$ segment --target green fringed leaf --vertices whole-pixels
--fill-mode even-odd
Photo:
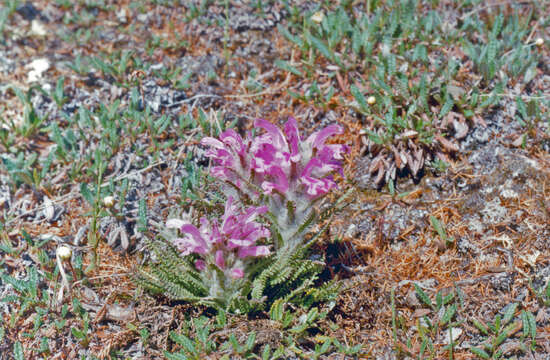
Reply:
[[[369,107],[365,98],[361,91],[353,84],[350,87],[350,91],[358,103],[360,108],[362,111],[366,111]]]
[[[473,353],[483,359],[490,359],[491,356],[486,352],[482,349],[474,347],[471,347],[470,350]]]
[[[170,333],[170,339],[176,343],[182,346],[185,350],[191,354],[193,354],[198,355],[197,350],[192,340],[187,337],[187,336],[179,334],[173,331],[171,332]]]
[[[176,300],[193,301],[199,301],[202,297],[206,296],[208,292],[201,281],[199,274],[187,260],[179,256],[176,249],[161,238],[153,240],[146,236],[145,241],[146,245],[157,257],[158,263],[153,265],[148,268],[139,268],[136,275],[136,281],[145,288],[156,293],[162,293],[168,297]]]
[[[417,297],[425,304],[431,307],[433,307],[433,305],[430,299],[421,288],[418,284],[414,283],[414,286]]]

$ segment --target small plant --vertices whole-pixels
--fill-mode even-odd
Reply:
[[[32,86],[25,92],[15,86],[11,86],[7,89],[11,89],[23,105],[23,116],[22,121],[15,123],[12,119],[8,125],[12,131],[13,131],[18,135],[27,138],[31,138],[41,131],[44,123],[48,117],[48,113],[42,116],[38,114],[31,100],[33,94],[35,90],[45,94],[43,89],[38,86]]]
[[[20,311],[12,313],[10,320],[10,326],[14,326],[18,318],[20,318],[30,308],[40,305],[44,306],[49,303],[49,295],[45,292],[41,292],[38,287],[38,283],[40,279],[40,274],[35,266],[29,268],[26,279],[22,280],[17,279],[6,274],[2,271],[0,274],[0,279],[3,284],[10,284],[19,295],[8,295],[1,300],[4,302],[11,302],[20,304]]]
[[[0,10],[0,43],[4,44],[5,43],[4,32],[5,27],[8,22],[10,17],[16,10],[19,3],[19,1],[17,0],[5,0],[7,1],[3,1],[3,6]]]
[[[95,179],[94,189],[91,191],[86,183],[81,183],[80,190],[83,197],[92,207],[90,212],[91,218],[90,228],[88,234],[88,243],[91,248],[90,259],[90,263],[87,272],[92,270],[96,267],[98,263],[97,248],[99,244],[99,224],[98,220],[102,217],[109,215],[103,208],[102,183],[105,171],[108,165],[104,159],[102,151],[105,146],[102,142],[96,149],[94,161],[90,169],[88,169],[89,173]]]
[[[65,95],[64,90],[64,77],[60,77],[56,83],[56,86],[54,90],[52,90],[50,95],[58,107],[59,108],[61,109],[64,103],[68,102],[68,97]]]
[[[359,11],[347,1],[336,6],[318,5],[306,11],[296,11],[287,6],[290,16],[286,24],[278,24],[277,29],[297,53],[292,58],[278,59],[273,64],[298,80],[302,93],[286,90],[294,99],[321,107],[350,107],[366,126],[362,132],[365,153],[372,158],[368,171],[377,186],[395,181],[397,177],[409,175],[415,177],[421,176],[426,165],[432,164],[437,169],[442,169],[443,162],[450,163],[450,158],[460,150],[458,142],[466,137],[472,127],[483,123],[482,114],[490,107],[502,103],[501,99],[519,82],[526,87],[536,78],[540,61],[539,46],[544,46],[544,41],[529,41],[533,32],[529,25],[536,17],[545,17],[534,9],[524,17],[515,12],[496,11],[489,16],[470,16],[452,26],[444,20],[439,2],[412,1],[369,1],[366,6],[370,11]],[[536,107],[534,101],[530,110],[521,111],[520,123],[525,123],[534,136],[532,122],[540,118],[541,112],[533,113]],[[332,100],[333,88],[341,88],[343,94],[336,101]],[[316,84],[324,84],[322,92]],[[476,78],[469,77],[476,72]]]
[[[73,60],[72,62],[68,62],[67,65],[70,68],[76,73],[80,75],[84,75],[88,73],[90,71],[90,67],[85,60],[84,62],[80,54],[77,54]]]
[[[214,160],[214,165],[211,170],[211,175],[222,181],[223,191],[228,195],[249,202],[263,204],[268,207],[268,217],[273,224],[276,232],[274,245],[276,250],[293,252],[303,241],[304,232],[315,216],[315,206],[332,189],[337,186],[331,174],[341,171],[340,161],[347,150],[345,145],[325,145],[326,138],[343,132],[339,125],[333,125],[313,134],[304,141],[300,139],[295,118],[290,118],[285,125],[285,134],[272,124],[264,120],[257,120],[254,125],[267,131],[266,134],[253,138],[249,135],[244,141],[235,131],[230,129],[221,135],[219,140],[212,138],[204,138],[201,143],[212,148],[206,155]]]
[[[31,153],[25,160],[25,156],[24,152],[18,152],[15,158],[11,156],[4,154],[1,157],[1,164],[12,178],[14,186],[19,186],[22,184],[38,187],[44,171],[38,171],[36,164],[38,157],[36,153]]]
[[[448,334],[450,342],[441,349],[449,353],[449,359],[453,358],[454,349],[456,345],[455,341],[457,336],[457,330],[461,324],[458,313],[459,308],[463,306],[463,294],[459,287],[445,295],[442,290],[437,292],[433,302],[430,298],[418,284],[414,283],[414,288],[416,296],[422,304],[428,307],[426,314],[417,319],[415,326],[418,333],[418,337],[412,337],[408,338],[406,343],[402,343],[397,340],[397,331],[407,327],[406,321],[402,316],[398,316],[395,304],[395,294],[393,289],[391,294],[392,322],[394,340],[397,350],[412,357],[419,359],[434,359],[438,357],[437,345],[433,342],[441,333]]]
[[[123,85],[126,76],[134,67],[136,60],[133,56],[133,51],[123,51],[121,52],[115,52],[109,55],[101,57],[90,57],[89,60],[90,64],[98,70],[102,72],[104,76],[110,76]]]
[[[441,243],[440,243],[442,248],[450,247],[455,241],[454,238],[448,235],[446,230],[444,226],[435,216],[431,215],[430,216],[430,222],[432,226],[437,233],[439,237]]]
[[[486,338],[481,347],[471,347],[470,351],[476,355],[483,359],[501,359],[504,355],[503,350],[499,348],[505,341],[513,336],[514,331],[520,324],[518,321],[512,322],[519,303],[512,303],[507,306],[503,316],[497,314],[493,322],[486,324],[476,319],[473,319],[473,324]],[[535,340],[536,336],[536,324],[534,315],[528,311],[521,311],[521,321],[523,332],[521,339],[531,338],[531,349],[534,349],[536,344]]]
[[[545,306],[548,307],[550,306],[550,280],[547,281],[546,285],[541,286],[541,288],[537,289],[534,286],[531,280],[529,282],[529,286],[530,290],[534,293],[537,299],[540,304]]]
[[[8,275],[5,269],[0,270],[0,285],[9,291],[0,300],[4,305],[13,310],[8,317],[0,321],[0,341],[6,329],[13,329],[19,327],[22,319],[32,319],[32,326],[24,328],[21,333],[23,338],[32,338],[40,341],[39,347],[31,348],[34,355],[43,354],[44,359],[51,357],[50,349],[48,345],[48,339],[42,335],[44,331],[54,326],[56,330],[60,331],[68,325],[75,323],[67,319],[73,317],[68,315],[69,311],[82,321],[82,328],[72,328],[73,335],[84,343],[88,342],[86,333],[89,327],[89,313],[84,310],[76,298],[72,300],[73,305],[71,310],[69,303],[65,303],[61,306],[55,306],[55,295],[56,289],[60,284],[58,276],[62,275],[61,285],[68,289],[67,282],[71,274],[74,282],[74,270],[70,275],[65,273],[61,262],[65,261],[68,266],[72,270],[69,260],[71,252],[65,245],[59,247],[56,256],[57,261],[53,261],[48,254],[46,244],[52,241],[49,237],[37,242],[26,231],[21,232],[24,243],[13,249],[9,243],[1,243],[0,251],[15,256],[20,256],[20,252],[36,253],[40,264],[34,264],[28,267],[24,277]],[[24,358],[20,343],[16,341],[13,345],[15,358]],[[43,284],[49,284],[46,288]]]
[[[195,270],[191,273],[198,278],[201,284],[197,284],[197,290],[206,295],[202,300],[225,309],[237,297],[241,296],[243,286],[251,275],[250,267],[255,265],[254,261],[256,257],[262,257],[270,254],[270,248],[265,245],[257,245],[257,242],[270,236],[269,230],[262,224],[253,220],[267,211],[266,207],[251,207],[241,210],[229,196],[220,225],[215,220],[210,221],[205,217],[201,218],[201,225],[200,229],[179,219],[168,219],[166,226],[170,228],[178,228],[185,237],[165,237],[173,243],[183,256],[193,254],[197,257],[194,261]],[[188,296],[191,300],[195,296],[189,292]]]
[[[341,126],[333,125],[313,134],[304,140],[300,138],[295,118],[290,118],[284,127],[284,133],[274,125],[264,120],[257,120],[254,126],[267,130],[263,135],[253,136],[250,132],[244,139],[232,129],[224,131],[219,138],[206,137],[200,142],[210,148],[206,155],[212,159],[211,175],[218,180],[227,203],[220,224],[203,216],[200,229],[185,220],[169,219],[166,227],[179,229],[184,237],[178,237],[173,233],[163,232],[161,240],[149,242],[160,263],[149,270],[142,269],[137,279],[145,286],[174,298],[201,303],[227,310],[246,312],[278,298],[290,299],[305,292],[315,281],[323,263],[319,261],[306,260],[307,250],[317,237],[305,240],[309,227],[317,221],[330,215],[330,210],[320,215],[316,207],[336,185],[332,175],[338,172],[342,174],[340,161],[347,150],[346,145],[326,144],[326,138],[343,132]],[[320,298],[334,292],[334,288],[322,287],[308,293],[308,298]],[[262,216],[266,225],[254,220]]]
[[[223,359],[232,359],[236,358],[249,359],[283,359],[295,357],[306,359],[317,359],[324,354],[339,354],[347,356],[358,356],[363,348],[361,344],[354,345],[344,344],[333,336],[324,335],[327,315],[331,308],[320,311],[318,307],[312,307],[307,311],[287,308],[281,299],[274,302],[269,313],[269,317],[274,332],[279,334],[279,340],[273,344],[258,342],[256,331],[251,331],[238,338],[234,333],[230,332],[231,320],[225,312],[220,309],[214,321],[203,316],[185,321],[181,332],[170,332],[170,339],[180,349],[173,353],[165,351],[164,355],[168,359],[202,359],[206,356],[213,356]],[[310,344],[308,340],[311,332],[318,332],[315,345]],[[336,324],[328,323],[333,330],[339,328]],[[222,335],[229,332],[230,336]]]

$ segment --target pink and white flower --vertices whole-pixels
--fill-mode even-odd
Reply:
[[[184,255],[195,254],[201,258],[195,261],[195,267],[199,270],[205,270],[208,264],[212,264],[223,271],[228,270],[231,276],[238,273],[232,265],[240,266],[241,261],[236,260],[267,256],[271,253],[268,245],[257,245],[260,240],[269,238],[270,232],[264,225],[256,221],[257,217],[267,212],[267,207],[249,207],[242,212],[238,204],[234,202],[230,196],[227,201],[224,214],[220,225],[215,221],[210,221],[204,217],[200,219],[200,228],[178,219],[169,219],[165,225],[170,228],[178,228],[184,236],[173,241],[177,249]]]
[[[312,134],[305,140],[300,137],[296,120],[291,116],[284,126],[284,133],[276,126],[265,120],[261,119],[255,121],[255,127],[266,130],[264,134],[254,137],[249,132],[245,140],[233,130],[228,130],[220,135],[220,140],[209,137],[202,139],[201,144],[211,147],[206,155],[212,159],[214,164],[211,171],[211,175],[242,189],[243,184],[253,184],[262,189],[265,194],[272,195],[278,194],[289,199],[297,199],[302,194],[306,194],[311,199],[317,198],[326,194],[337,185],[330,175],[334,172],[342,173],[341,159],[348,149],[345,145],[331,144],[326,144],[327,138],[344,132],[340,125],[330,125],[323,129]]]

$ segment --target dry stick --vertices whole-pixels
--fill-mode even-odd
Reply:
[[[421,288],[425,290],[436,291],[436,289],[429,286],[425,285],[421,283],[417,280],[410,280],[404,279],[406,280],[402,280],[397,284],[396,288],[399,288],[405,285],[410,284],[415,284],[419,286]]]
[[[125,273],[117,273],[106,275],[101,275],[88,278],[86,278],[86,281],[88,281],[105,278],[116,277],[118,277],[127,276],[131,274],[128,272]],[[84,279],[80,280],[79,280],[73,283],[73,287],[74,287],[81,284],[84,280]]]
[[[91,321],[94,323],[98,323],[102,321],[105,317],[107,310],[108,303],[112,296],[112,295],[116,293],[112,290],[106,298],[105,297],[104,303],[96,313],[95,318]]]
[[[63,266],[63,262],[64,262],[59,255],[60,254],[56,254],[56,260],[62,280],[62,284],[57,297],[57,301],[56,305],[60,305],[62,303],[64,295],[64,290],[66,289],[68,294],[69,293],[71,292],[71,286],[67,278],[67,276]]]
[[[487,5],[471,11],[465,14],[460,17],[460,20],[463,20],[468,17],[476,13],[492,7],[493,7],[510,4],[520,4],[531,3],[534,1],[532,0],[522,0],[524,1],[518,0],[511,0],[509,1],[505,1],[497,3]]]
[[[467,279],[456,281],[455,284],[460,286],[463,285],[474,285],[482,281],[490,280],[491,279],[498,275],[492,274],[488,274],[475,278],[471,279]]]
[[[183,104],[192,102],[202,98],[222,98],[222,96],[214,94],[198,94],[194,96],[187,99],[182,100],[171,104],[166,107],[175,107]]]
[[[486,97],[495,96],[504,97],[515,98],[519,97],[523,99],[531,100],[546,99],[550,99],[550,95],[544,96],[537,96],[521,95],[517,95],[505,93],[501,94],[481,94],[478,96],[482,97]]]
[[[526,43],[529,43],[539,24],[540,23],[536,22],[532,30],[528,36],[526,40]]]
[[[224,97],[229,98],[249,98],[253,97],[260,96],[277,93],[280,89],[288,85],[290,78],[290,73],[288,73],[287,76],[283,82],[278,86],[274,88],[270,88],[258,93],[251,94],[231,95],[227,95]]]

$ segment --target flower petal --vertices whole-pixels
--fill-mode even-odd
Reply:
[[[249,207],[246,211],[242,220],[243,222],[248,223],[253,221],[258,216],[264,214],[268,211],[268,207],[266,206],[262,206],[258,207]]]
[[[252,257],[265,256],[269,255],[271,252],[268,246],[251,246],[247,247],[241,247],[239,250],[238,255],[240,258],[244,258],[252,256]]]
[[[205,156],[206,156],[215,160],[217,165],[232,166],[235,164],[235,156],[225,149],[210,149],[205,152]]]
[[[253,246],[254,242],[248,239],[232,238],[228,240],[227,244],[228,248],[233,249],[243,247]]]
[[[332,157],[339,160],[343,159],[343,154],[345,154],[349,152],[349,148],[345,145],[341,144],[332,144],[328,145],[325,145],[325,148],[331,149]]]
[[[258,149],[253,155],[252,162],[252,166],[256,172],[261,173],[267,172],[271,166],[277,165],[276,161],[276,157],[277,149],[271,144],[266,143],[261,145]]]
[[[217,139],[212,137],[204,137],[200,142],[201,145],[213,147],[219,149],[224,149],[225,147],[223,143]]]
[[[242,278],[244,277],[244,273],[243,269],[237,268],[233,268],[231,272],[231,276],[236,279]]]
[[[182,238],[173,239],[173,243],[180,252],[183,257],[192,253],[202,254],[206,254],[207,250],[203,245],[197,243],[193,238],[189,236]]]
[[[190,224],[186,224],[181,227],[181,231],[186,234],[190,235],[196,245],[197,248],[207,248],[207,246],[206,242],[202,236],[201,236],[200,232],[194,225]]]
[[[281,150],[287,150],[287,146],[283,134],[279,128],[273,124],[263,119],[257,119],[254,124],[255,127],[259,127],[265,129],[270,136],[273,144],[275,147]]]
[[[204,270],[206,268],[206,264],[205,261],[198,259],[197,259],[194,264],[196,269],[200,271]]]
[[[224,166],[213,166],[211,169],[210,173],[212,176],[224,181],[231,181],[234,177],[231,171],[231,170]]]
[[[215,263],[219,268],[223,270],[225,266],[225,263],[224,254],[222,250],[218,250],[215,254]]]
[[[289,188],[289,183],[286,175],[280,167],[273,167],[269,169],[269,174],[273,179],[273,181],[264,181],[261,185],[262,189],[268,194],[270,194],[275,190],[279,191],[281,194],[285,194]]]
[[[226,144],[235,152],[240,155],[244,155],[246,149],[245,148],[243,140],[241,136],[237,132],[232,129],[228,129],[220,134],[220,138],[222,142]]]
[[[306,143],[308,143],[314,148],[319,148],[324,145],[324,143],[328,137],[338,134],[343,134],[343,128],[339,125],[334,124],[328,126],[323,129],[312,134],[307,138]]]
[[[306,186],[306,191],[308,195],[314,197],[325,194],[332,189],[336,187],[336,183],[332,179],[328,178],[320,179],[313,178],[309,176],[303,176],[299,179],[301,183]]]
[[[290,149],[290,159],[294,162],[300,161],[301,157],[299,146],[300,139],[296,120],[294,117],[289,117],[289,120],[285,123],[284,130],[287,137]]]

